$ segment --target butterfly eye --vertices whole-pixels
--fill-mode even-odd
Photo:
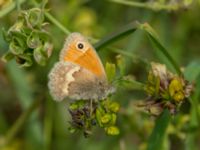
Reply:
[[[83,50],[85,49],[84,43],[79,42],[80,43],[77,43],[76,47],[78,48],[76,49]]]

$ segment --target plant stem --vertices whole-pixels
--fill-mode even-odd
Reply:
[[[124,0],[126,1],[118,0],[111,0],[109,1],[113,2],[126,5],[131,6],[142,8],[150,9],[153,10],[157,11],[162,10],[174,11],[178,9],[179,9],[179,5],[177,4],[162,4],[158,2],[148,2],[144,3],[132,1],[130,1]]]
[[[62,31],[67,35],[69,35],[71,32],[63,25],[55,18],[49,13],[47,12],[45,12],[45,16],[55,25]]]
[[[54,17],[49,13],[47,12],[44,13],[45,15],[49,20],[50,21],[55,25],[62,31],[67,35],[69,35],[71,32],[63,25]],[[36,7],[39,5],[34,1],[33,0],[33,5]],[[44,6],[43,4],[43,8],[44,10]]]
[[[17,6],[19,6],[27,0],[18,0],[15,2],[13,1],[9,6],[0,11],[0,18],[4,17],[6,15],[10,12]]]
[[[40,103],[40,99],[36,100],[35,100],[26,111],[21,114],[21,115],[16,121],[10,129],[5,136],[5,140],[4,145],[5,145],[9,144],[19,131],[22,127],[26,121],[30,116],[34,110],[38,107]]]

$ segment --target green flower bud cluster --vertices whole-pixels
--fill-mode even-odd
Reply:
[[[109,100],[104,100],[106,101],[102,101],[99,106],[96,110],[96,118],[99,126],[103,128],[104,128],[105,132],[109,135],[118,135],[119,133],[119,129],[115,126],[117,117],[117,114],[116,114],[119,110],[120,107],[118,103],[117,102],[113,102]]]
[[[180,104],[186,99],[190,96],[193,89],[193,84],[191,84],[187,81],[181,76],[178,76],[174,74],[167,70],[165,65],[160,64],[156,63],[151,63],[152,69],[149,71],[148,80],[145,87],[145,90],[148,95],[150,100],[154,102],[147,103],[152,105],[148,105],[150,111],[151,107],[156,108],[158,108],[156,110],[162,111],[165,107],[169,108],[172,113],[176,112],[177,109]]]
[[[9,45],[9,49],[5,55],[4,53],[3,60],[6,61],[6,62],[14,58],[19,65],[27,67],[32,65],[34,60],[40,65],[45,65],[47,61],[47,60],[51,55],[51,54],[53,47],[50,35],[44,28],[47,23],[44,23],[44,10],[42,10],[38,8],[34,8],[29,10],[23,11],[20,12],[17,20],[11,28],[7,31],[4,30],[4,37],[7,42]]]
[[[72,121],[69,123],[71,124],[70,128],[69,128],[72,133],[78,130],[82,130],[84,134],[86,137],[91,134],[92,134],[92,127],[94,126],[98,126],[102,128],[104,128],[105,132],[109,135],[115,135],[119,134],[119,129],[115,126],[117,117],[116,113],[119,111],[119,104],[115,102],[110,101],[110,100],[93,101],[79,100],[81,101],[76,101],[70,104],[69,111],[72,118]]]

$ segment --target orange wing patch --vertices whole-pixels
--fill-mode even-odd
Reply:
[[[86,52],[82,52],[76,49],[75,46],[71,46],[69,50],[66,53],[64,57],[64,61],[67,61],[75,63],[87,69],[96,75],[96,76],[101,77],[105,77],[105,73],[104,68],[98,56],[95,51],[91,48],[89,48]]]

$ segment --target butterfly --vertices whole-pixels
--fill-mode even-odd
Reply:
[[[78,100],[80,99],[89,100],[105,99],[109,94],[114,92],[114,88],[108,83],[107,78],[104,67],[100,59],[92,45],[88,41],[84,36],[79,33],[71,33],[67,38],[63,47],[60,53],[59,61],[55,63],[49,74],[49,79],[48,86],[53,99],[57,101],[61,101],[67,98]]]

